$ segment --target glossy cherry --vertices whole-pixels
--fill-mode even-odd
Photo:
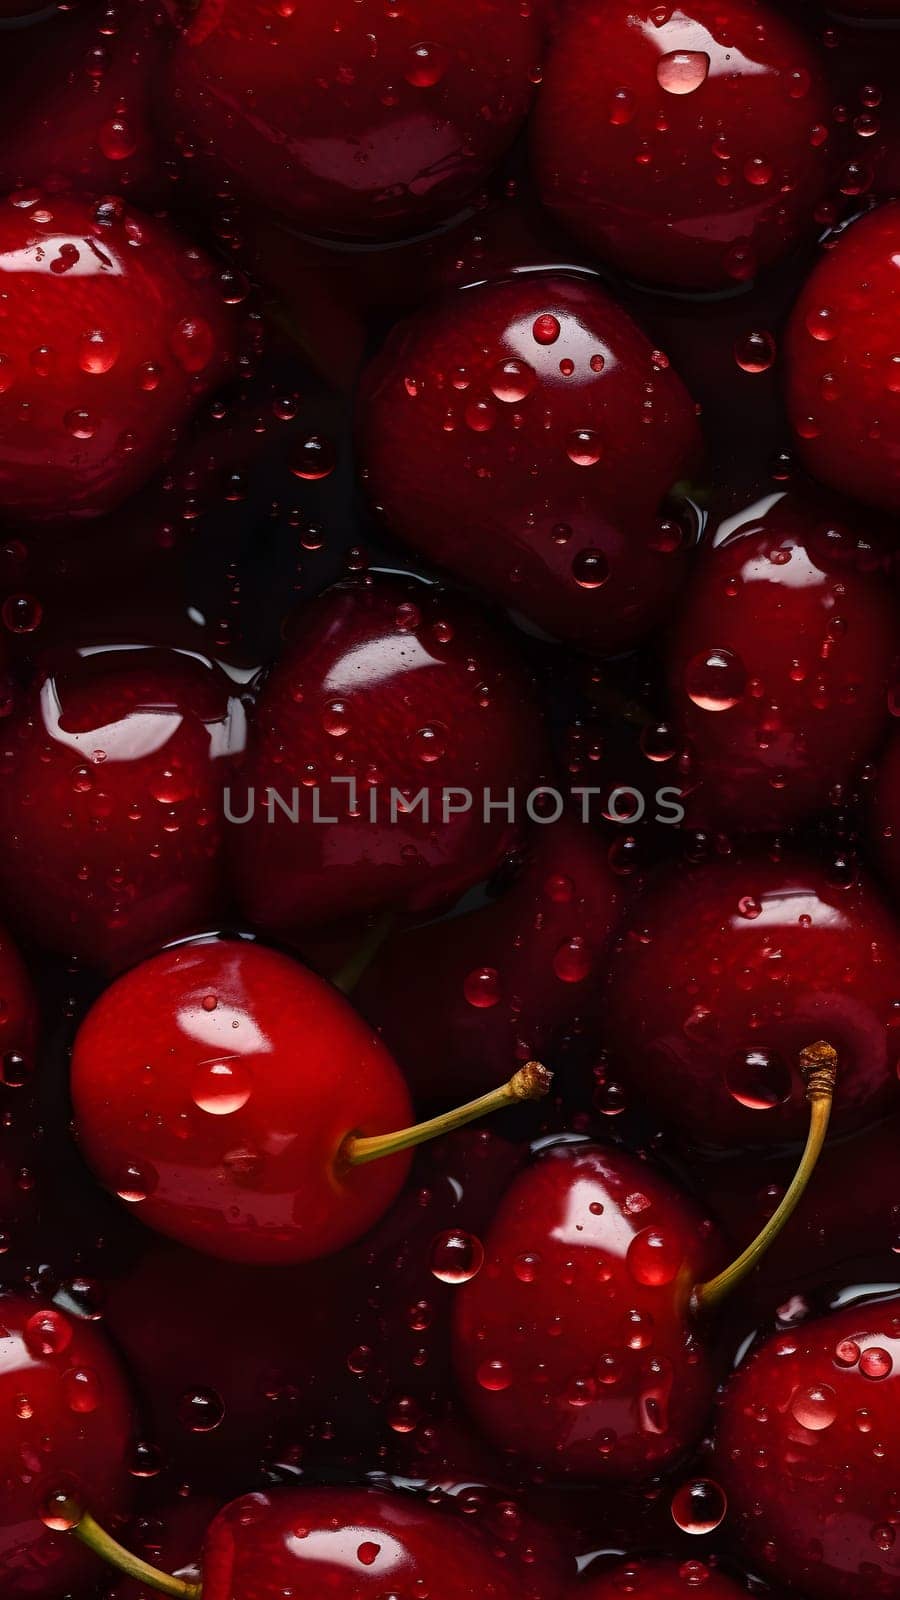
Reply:
[[[104,646],[61,651],[41,670],[22,708],[0,729],[0,823],[6,843],[0,862],[0,896],[17,925],[39,944],[106,969],[119,969],[175,937],[207,926],[224,904],[224,844],[223,789],[234,742],[243,735],[243,713],[223,672],[198,656],[173,650]]]
[[[572,1590],[567,1600],[622,1600],[626,1596],[640,1597],[644,1600],[695,1600],[698,1594],[705,1600],[738,1600],[747,1594],[746,1589],[734,1580],[702,1561],[671,1557],[630,1559],[598,1575],[589,1576]]]
[[[807,469],[821,481],[864,502],[893,511],[900,509],[900,364],[892,331],[895,309],[900,298],[895,257],[900,253],[900,202],[891,202],[863,216],[842,233],[809,276],[792,313],[785,348],[785,374],[788,409],[799,455]]]
[[[888,722],[889,692],[895,683],[897,651],[893,595],[885,579],[884,565],[857,513],[781,491],[721,523],[700,554],[680,607],[667,656],[669,704],[689,752],[685,801],[689,825],[759,831],[786,826],[841,798]]]
[[[0,1437],[0,1483],[3,1489],[0,1516],[0,1589],[9,1600],[57,1600],[74,1586],[91,1581],[99,1569],[85,1551],[43,1519],[53,1496],[62,1492],[88,1496],[99,1517],[117,1516],[127,1509],[132,1418],[125,1380],[111,1347],[91,1324],[70,1316],[36,1295],[0,1294],[0,1406],[4,1419]]]
[[[372,239],[417,231],[456,212],[507,149],[529,108],[541,49],[540,7],[493,0],[414,0],[394,15],[372,1],[338,0],[311,13],[291,6],[261,9],[251,0],[203,0],[197,8],[184,7],[185,24],[172,67],[170,121],[186,158],[220,183],[319,234]]]
[[[235,338],[231,315],[215,284],[212,261],[160,222],[128,209],[119,199],[83,200],[29,190],[11,196],[0,205],[0,268],[6,313],[0,334],[0,427],[4,453],[0,468],[0,506],[5,516],[36,524],[92,518],[115,507],[142,485],[167,454],[200,398],[220,383],[232,364]]]
[[[777,8],[749,0],[697,0],[665,13],[647,1],[636,8],[620,0],[590,0],[584,7],[563,9],[548,55],[532,130],[533,167],[543,200],[578,237],[633,277],[688,289],[717,289],[750,279],[799,237],[814,230],[814,210],[828,181],[827,142],[831,105],[824,69],[810,40]]]
[[[572,819],[536,829],[514,882],[486,907],[393,937],[365,973],[354,1001],[379,1030],[419,1099],[454,1098],[487,1090],[529,1059],[546,1056],[565,1028],[578,1033],[595,1031],[602,1000],[600,980],[607,944],[620,914],[621,886],[609,864],[606,848],[590,828]]]
[[[900,995],[900,936],[893,916],[864,875],[841,876],[800,855],[754,855],[743,861],[713,861],[701,866],[662,870],[636,903],[609,969],[607,1040],[617,1068],[654,1113],[664,1116],[689,1142],[712,1145],[774,1144],[802,1137],[806,1122],[802,1084],[792,1065],[811,1034],[826,1036],[840,1052],[841,1070],[835,1104],[835,1126],[843,1131],[874,1121],[896,1104],[897,1000]]]
[[[550,1477],[640,1479],[668,1465],[697,1440],[711,1405],[716,1382],[712,1353],[689,1325],[688,1304],[692,1288],[721,1262],[719,1241],[699,1210],[651,1165],[622,1150],[568,1142],[548,1149],[510,1186],[485,1240],[485,1262],[478,1276],[460,1288],[455,1309],[454,1348],[457,1378],[468,1409],[496,1447],[513,1451]]]
[[[9,54],[4,102],[0,112],[0,186],[5,193],[42,186],[48,194],[73,189],[88,194],[124,193],[153,205],[164,196],[167,181],[154,126],[154,90],[162,65],[169,29],[155,0],[128,0],[127,4],[108,4],[61,13],[41,35],[39,50],[29,29],[4,34],[4,48]]]
[[[900,1597],[900,1543],[896,1538],[895,1478],[890,1440],[895,1436],[900,1378],[900,1299],[893,1297],[849,1304],[831,1314],[772,1337],[752,1352],[730,1381],[722,1400],[717,1421],[715,1471],[729,1498],[731,1526],[764,1576],[797,1588],[814,1600],[855,1600],[861,1593],[884,1600]]]
[[[474,884],[488,877],[523,835],[528,798],[546,758],[541,718],[527,675],[501,635],[458,598],[420,582],[382,576],[338,585],[300,611],[285,649],[265,683],[251,719],[246,757],[232,786],[230,838],[239,903],[255,927],[283,935],[386,909],[425,910],[451,903]],[[514,789],[515,818],[502,809]],[[501,804],[486,816],[485,794]]]
[[[555,637],[607,652],[631,643],[665,613],[684,574],[684,531],[666,500],[678,482],[696,471],[701,439],[692,401],[666,359],[590,276],[554,272],[522,274],[505,281],[469,288],[397,327],[365,375],[359,409],[360,443],[367,487],[391,529],[423,556],[483,590]]]

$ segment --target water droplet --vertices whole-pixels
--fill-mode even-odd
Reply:
[[[447,1284],[456,1285],[468,1282],[476,1276],[484,1263],[484,1249],[479,1237],[461,1230],[449,1230],[438,1235],[432,1242],[429,1253],[429,1266],[434,1277]]]
[[[463,990],[464,996],[469,1005],[477,1009],[490,1009],[499,1002],[500,996],[499,974],[495,968],[483,967],[471,970],[464,979]]]
[[[774,363],[776,352],[775,340],[771,334],[763,330],[750,330],[737,339],[734,345],[734,357],[737,364],[747,374],[760,374],[770,369]]]
[[[334,700],[326,706],[322,721],[325,732],[336,738],[344,737],[350,731],[350,721],[348,708],[346,702],[339,700]]]
[[[698,654],[686,665],[685,686],[689,697],[698,708],[713,712],[727,711],[737,705],[743,696],[746,688],[746,672],[742,660],[730,650],[716,648]]]
[[[671,1283],[676,1276],[683,1261],[683,1253],[680,1246],[673,1237],[667,1237],[660,1229],[648,1227],[634,1237],[628,1249],[627,1256],[628,1269],[636,1282],[647,1287],[658,1287]]]
[[[221,1397],[216,1390],[206,1388],[197,1388],[186,1391],[180,1396],[177,1407],[177,1413],[180,1423],[190,1432],[197,1434],[209,1434],[220,1426],[225,1414],[225,1407]]]
[[[602,458],[602,444],[596,431],[591,429],[577,429],[570,434],[567,441],[566,452],[569,460],[579,467],[594,467]]]
[[[66,1401],[70,1409],[77,1414],[90,1414],[98,1409],[102,1398],[102,1385],[97,1373],[90,1369],[74,1369],[65,1375],[64,1386]]]
[[[837,1403],[835,1391],[829,1385],[814,1385],[796,1392],[790,1402],[791,1414],[800,1425],[809,1431],[823,1431],[833,1424],[837,1416]]]
[[[888,1351],[879,1347],[871,1347],[863,1352],[860,1358],[859,1369],[865,1377],[874,1380],[882,1380],[890,1375],[893,1369],[893,1363],[892,1358]]]
[[[71,1343],[73,1332],[72,1326],[68,1318],[55,1309],[49,1308],[35,1313],[26,1321],[23,1331],[23,1337],[27,1348],[36,1359],[53,1357],[64,1353]]]
[[[694,1479],[680,1486],[673,1496],[670,1509],[673,1520],[682,1532],[695,1536],[702,1536],[712,1532],[721,1525],[727,1510],[727,1498],[719,1484],[710,1479]]]
[[[80,1506],[68,1492],[60,1490],[49,1495],[43,1503],[40,1514],[41,1520],[48,1529],[54,1532],[69,1533],[79,1522],[82,1514]]]
[[[79,346],[79,365],[85,373],[100,375],[108,373],[116,363],[120,352],[120,342],[114,334],[98,329],[94,329],[83,334]]]
[[[792,1075],[789,1067],[778,1054],[761,1047],[755,1047],[736,1054],[726,1072],[726,1081],[729,1092],[737,1103],[751,1110],[763,1111],[784,1104],[790,1097],[792,1090]]]
[[[416,759],[426,764],[437,763],[447,752],[447,729],[441,724],[433,724],[418,729],[412,736],[411,744]]]
[[[190,374],[197,374],[205,370],[212,360],[215,352],[215,338],[212,328],[203,318],[189,317],[183,319],[174,329],[171,339],[172,352],[184,371]]]
[[[194,1072],[191,1088],[191,1096],[194,1103],[199,1109],[211,1115],[222,1116],[232,1115],[243,1108],[249,1100],[252,1092],[252,1081],[248,1070],[240,1060],[227,1058],[222,1060],[202,1062]]]
[[[432,87],[441,81],[446,72],[449,60],[447,51],[438,44],[422,42],[412,46],[409,52],[408,65],[404,73],[405,80],[413,87],[424,88]]]
[[[560,336],[561,328],[558,319],[549,312],[538,316],[534,321],[532,329],[534,339],[539,345],[546,346],[554,344]]]
[[[598,549],[586,549],[576,555],[572,563],[572,573],[576,583],[580,588],[591,591],[601,588],[609,579],[609,567],[607,559],[603,552]]]
[[[511,1386],[513,1379],[512,1370],[508,1362],[500,1358],[493,1358],[483,1362],[477,1367],[476,1377],[479,1385],[488,1392],[503,1392]]]
[[[656,75],[658,83],[668,93],[679,96],[691,94],[701,87],[707,78],[710,66],[710,55],[700,51],[674,51],[661,56],[657,63]]]
[[[591,972],[592,964],[591,952],[584,937],[576,935],[560,944],[554,955],[553,962],[554,973],[561,981],[572,984],[582,983]]]
[[[330,440],[318,434],[311,434],[303,440],[295,451],[290,462],[290,470],[297,477],[305,481],[315,482],[327,478],[334,470],[336,458],[334,446]]]

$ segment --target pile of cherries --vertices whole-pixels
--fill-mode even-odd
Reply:
[[[613,1600],[900,1599],[900,0],[359,0],[0,0],[0,1600]]]

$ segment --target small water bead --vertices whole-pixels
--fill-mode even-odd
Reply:
[[[356,1553],[359,1563],[364,1566],[369,1567],[375,1563],[381,1550],[381,1546],[373,1541],[365,1541],[359,1545]]]
[[[527,1284],[535,1282],[539,1275],[541,1259],[537,1253],[526,1252],[513,1259],[513,1270],[515,1275],[520,1282]]]
[[[698,708],[713,712],[727,711],[738,705],[746,690],[746,670],[740,657],[725,648],[715,648],[706,652],[700,652],[688,663],[685,676],[685,686],[689,697]]]
[[[231,1115],[242,1109],[249,1101],[252,1091],[252,1082],[248,1069],[237,1058],[200,1063],[194,1074],[191,1087],[191,1098],[198,1109],[210,1115],[219,1116]]]
[[[643,1286],[660,1287],[671,1283],[677,1275],[683,1259],[682,1250],[675,1240],[667,1237],[660,1229],[650,1227],[637,1234],[628,1248],[627,1257],[628,1268],[635,1281]]]
[[[543,346],[548,346],[553,344],[558,340],[561,330],[559,321],[553,314],[545,313],[538,316],[533,323],[532,332],[536,343]]]
[[[197,1434],[209,1434],[220,1426],[225,1414],[225,1405],[219,1393],[211,1388],[198,1388],[185,1391],[180,1397],[177,1406],[177,1414],[179,1421],[189,1432]]]
[[[834,1360],[837,1365],[844,1368],[851,1368],[857,1365],[860,1359],[860,1347],[854,1340],[842,1340],[836,1346],[834,1352]]]
[[[571,984],[581,984],[589,975],[592,969],[592,959],[591,952],[584,938],[576,935],[560,944],[553,957],[553,969],[556,976],[563,982]]]
[[[635,114],[637,102],[633,91],[623,87],[614,91],[611,97],[609,105],[609,123],[614,126],[625,126],[632,120]]]
[[[157,1174],[151,1168],[130,1164],[119,1173],[115,1185],[115,1191],[119,1199],[128,1204],[139,1204],[147,1199],[156,1187],[158,1180]]]
[[[135,1444],[129,1468],[131,1476],[141,1480],[148,1480],[159,1476],[162,1469],[162,1459],[160,1451],[157,1447],[145,1440],[140,1440]]]
[[[820,342],[827,342],[833,339],[838,331],[837,318],[833,310],[827,307],[817,307],[810,310],[806,318],[806,324],[807,330],[813,338]]]
[[[815,1432],[824,1430],[832,1426],[838,1415],[836,1392],[829,1386],[822,1384],[809,1387],[796,1392],[790,1402],[791,1415],[806,1430]]]
[[[91,1414],[98,1409],[102,1400],[102,1386],[98,1375],[90,1369],[74,1369],[66,1374],[64,1380],[64,1390],[67,1404],[74,1413],[81,1415]]]
[[[324,731],[332,737],[339,738],[345,737],[350,730],[349,710],[346,702],[339,700],[334,700],[327,705],[323,714],[322,723]]]
[[[710,58],[707,53],[699,51],[675,51],[664,54],[658,59],[656,73],[658,83],[667,93],[677,96],[684,96],[693,93],[706,82],[710,67]]]
[[[476,1376],[479,1385],[489,1392],[503,1392],[511,1386],[513,1379],[512,1370],[508,1362],[500,1358],[494,1358],[482,1362],[477,1369]]]
[[[109,372],[117,362],[120,352],[120,342],[114,334],[95,328],[83,334],[80,340],[78,358],[81,369],[87,374],[103,375]]]
[[[9,1088],[21,1088],[27,1082],[30,1075],[30,1064],[25,1058],[15,1052],[7,1052],[0,1060],[0,1083]]]
[[[63,419],[64,425],[69,433],[75,438],[84,441],[91,440],[96,430],[96,422],[92,415],[86,410],[82,408],[76,408],[67,412]]]
[[[586,549],[576,555],[572,563],[572,574],[577,585],[581,588],[589,591],[601,588],[608,580],[610,575],[608,561],[603,552],[597,549]]]
[[[333,471],[336,463],[336,455],[333,443],[321,434],[312,433],[302,440],[294,452],[289,465],[292,473],[302,481],[316,482],[328,478]]]
[[[881,1552],[886,1553],[892,1549],[895,1543],[896,1537],[895,1529],[888,1524],[873,1526],[871,1537],[872,1541]]]
[[[602,458],[602,444],[596,431],[591,429],[577,429],[569,435],[566,446],[566,453],[570,461],[575,465],[586,468],[594,467]]]
[[[735,362],[741,370],[749,374],[761,374],[771,369],[776,355],[776,344],[772,335],[764,330],[751,330],[736,339],[733,349]]]
[[[411,742],[413,753],[417,760],[427,765],[437,762],[446,754],[448,742],[448,731],[443,724],[434,724],[420,728],[412,735]]]
[[[421,1419],[421,1408],[415,1398],[408,1396],[401,1396],[396,1398],[391,1402],[387,1415],[388,1424],[393,1432],[403,1435],[409,1434],[415,1431]]]
[[[673,1496],[670,1508],[673,1521],[682,1532],[695,1536],[703,1536],[712,1532],[722,1524],[727,1510],[727,1497],[719,1484],[709,1479],[695,1479],[682,1484]]]
[[[72,1326],[68,1318],[55,1309],[49,1308],[33,1314],[25,1324],[23,1331],[24,1342],[31,1354],[37,1359],[45,1359],[63,1354],[70,1346],[73,1335]]]
[[[441,45],[429,42],[422,42],[412,46],[409,51],[408,64],[404,72],[404,78],[411,86],[419,88],[430,88],[438,84],[445,75],[450,59],[447,51]]]
[[[76,1527],[82,1516],[81,1507],[68,1491],[60,1489],[47,1496],[43,1503],[40,1513],[41,1520],[50,1531],[60,1533],[69,1533]]]
[[[536,375],[533,369],[524,361],[513,359],[501,361],[494,369],[490,381],[491,392],[499,401],[512,404],[524,401],[535,387]]]
[[[778,1054],[762,1047],[756,1047],[737,1053],[726,1070],[726,1085],[734,1101],[750,1110],[764,1111],[786,1103],[792,1092],[793,1080],[790,1068]]]
[[[489,1009],[498,1004],[500,997],[500,988],[499,975],[496,969],[487,967],[474,969],[467,974],[463,984],[463,993],[468,1004],[476,1009]]]
[[[872,1380],[882,1380],[889,1376],[893,1369],[893,1361],[887,1350],[877,1347],[873,1347],[864,1351],[860,1358],[859,1369],[864,1376]]]
[[[493,429],[497,420],[497,413],[493,405],[485,400],[472,400],[466,407],[464,413],[464,420],[468,428],[475,433],[487,433]]]
[[[447,1230],[433,1239],[429,1252],[429,1266],[433,1276],[442,1282],[454,1286],[471,1281],[481,1269],[484,1261],[484,1250],[481,1240],[476,1236],[462,1230]]]

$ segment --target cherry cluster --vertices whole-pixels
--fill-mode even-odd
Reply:
[[[0,3],[0,1600],[613,1600],[900,1599],[900,594],[900,0],[39,0]]]

